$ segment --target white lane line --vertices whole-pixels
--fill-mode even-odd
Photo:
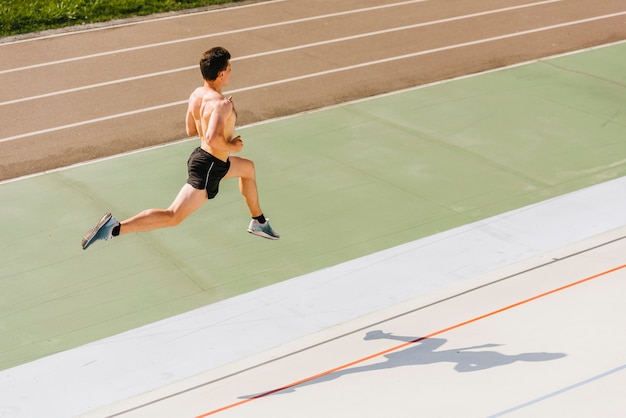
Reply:
[[[189,70],[199,68],[197,64],[192,66],[189,66],[142,75],[123,78],[111,81],[92,84],[43,94],[0,102],[0,106],[10,105],[50,97],[87,90],[97,88],[109,86],[122,83],[144,79],[152,77],[156,77]],[[230,61],[236,61],[234,59]]]
[[[0,139],[0,143],[28,137],[57,131],[86,125],[90,124],[133,115],[176,106],[178,105],[187,104],[187,100],[181,100],[183,101],[173,102],[155,106],[140,109],[92,119],[78,122],[41,130]]]
[[[533,29],[452,45],[417,52],[363,63],[304,75],[251,86],[233,90],[225,93],[226,95],[263,88],[331,74],[401,60],[444,51],[496,41],[570,26],[626,15],[626,11],[599,16]],[[183,100],[107,116],[55,127],[26,133],[3,138],[0,138],[0,143],[57,131],[89,124],[143,113],[165,108],[187,104],[187,99]]]
[[[373,36],[381,35],[395,32],[462,20],[521,9],[563,1],[564,0],[545,0],[539,2],[509,7],[464,15],[432,21],[398,27],[382,30],[317,42],[253,54],[232,59],[233,62],[238,61],[266,56],[337,43]],[[14,104],[32,100],[36,100],[57,95],[65,94],[132,81],[165,75],[196,69],[198,65],[192,65],[169,70],[134,76],[106,82],[99,83],[33,96],[1,102],[0,106]]]
[[[0,71],[0,75],[24,70],[77,61],[138,50],[169,45],[210,38],[213,37],[223,36],[252,31],[289,25],[347,15],[384,9],[429,1],[430,0],[411,0],[403,2],[339,12],[321,15],[262,25],[203,35],[150,44],[87,55],[71,58],[4,70]]]

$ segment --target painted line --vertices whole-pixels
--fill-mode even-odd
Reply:
[[[86,125],[99,122],[115,119],[127,116],[130,116],[161,109],[177,106],[178,105],[187,104],[187,100],[181,100],[183,101],[174,102],[150,107],[132,111],[125,112],[107,116],[87,120],[55,127],[22,134],[0,139],[0,143],[7,142],[14,140],[58,131]]]
[[[429,54],[475,45],[551,30],[575,25],[600,20],[626,15],[625,11],[569,22],[513,33],[472,41],[417,52],[363,63],[304,75],[251,86],[233,90],[225,93],[227,95],[258,89],[331,74],[407,59]],[[108,116],[83,121],[37,131],[30,132],[9,137],[0,138],[0,143],[57,131],[103,121],[149,112],[155,110],[182,105],[187,103],[187,99],[183,100]]]
[[[452,17],[443,19],[370,32],[323,41],[311,43],[248,55],[240,57],[234,58],[230,61],[235,62],[299,50],[343,42],[407,30],[468,19],[537,6],[564,1],[562,0],[545,0],[539,2],[503,8]],[[124,78],[107,82],[98,83],[44,94],[0,102],[0,106],[19,103],[64,94],[123,83],[180,72],[197,69],[198,64],[179,68]]]
[[[209,38],[247,32],[264,29],[290,25],[306,22],[366,12],[401,6],[429,1],[430,0],[409,0],[403,2],[351,10],[297,19],[275,23],[267,24],[215,33],[155,43],[92,54],[77,57],[37,64],[0,71],[0,75],[24,70],[77,61],[110,55],[169,45],[205,39]]]
[[[12,45],[22,43],[73,35],[80,34],[113,28],[117,28],[137,25],[168,20],[213,13],[248,8],[284,2],[288,0],[265,0],[264,2],[245,5],[230,5],[203,11],[191,12],[179,11],[176,15],[153,18],[144,19],[126,23],[115,24],[110,22],[102,23],[102,26],[72,31],[41,36],[25,39],[21,39],[4,43],[0,43],[0,47],[7,45]],[[21,35],[13,35],[17,37]]]
[[[241,401],[230,404],[197,416],[196,418],[202,418],[219,413],[268,396],[299,385],[331,374],[351,367],[370,360],[405,348],[410,345],[465,326],[529,303],[542,298],[573,287],[610,274],[626,268],[626,264],[589,276],[585,278],[526,299],[477,317],[440,330],[419,338],[413,340],[345,364],[272,390]]]
[[[197,64],[196,65],[183,67],[170,70],[166,70],[137,76],[128,77],[106,82],[97,83],[69,89],[61,90],[43,94],[0,102],[0,106],[10,105],[45,98],[82,91],[124,83],[138,80],[167,75],[178,72],[186,71],[199,68]],[[240,60],[247,57],[239,58]],[[230,61],[236,61],[234,59]]]
[[[525,408],[562,394],[564,393],[604,378],[621,371],[626,370],[626,364],[615,368],[582,381],[546,395],[520,405],[495,414],[488,417],[489,418],[497,418]]]

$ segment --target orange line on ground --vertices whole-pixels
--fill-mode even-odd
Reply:
[[[195,418],[203,418],[250,402],[299,385],[350,367],[404,348],[410,345],[481,320],[547,296],[575,286],[626,268],[626,264],[605,271],[543,293],[485,314],[440,330],[419,338],[362,358],[326,371],[300,380],[284,386],[255,396],[211,411],[198,416]]]

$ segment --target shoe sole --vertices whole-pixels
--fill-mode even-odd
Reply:
[[[83,238],[81,244],[83,250],[86,250],[91,244],[94,238],[97,233],[102,227],[107,222],[112,218],[112,213],[106,213],[101,219],[96,226],[89,231]]]
[[[278,237],[272,236],[265,233],[261,231],[256,231],[248,229],[247,232],[249,232],[251,234],[259,236],[268,239],[273,240],[277,240],[280,238]]]

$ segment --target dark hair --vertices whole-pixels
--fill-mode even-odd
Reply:
[[[227,69],[229,61],[231,57],[229,52],[225,48],[219,47],[214,47],[203,53],[200,60],[200,68],[203,78],[208,81],[212,81],[216,79],[221,71],[223,71]]]

